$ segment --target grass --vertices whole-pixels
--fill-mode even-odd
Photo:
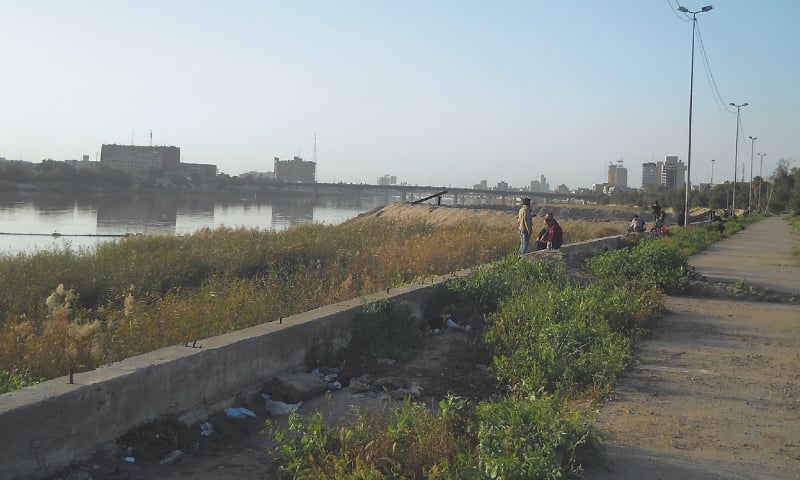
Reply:
[[[800,234],[800,216],[791,216],[787,217],[787,221],[793,226],[794,232],[796,235]],[[800,256],[800,241],[793,247],[793,256]]]
[[[343,426],[328,427],[318,413],[307,419],[294,413],[288,429],[272,429],[279,478],[526,479],[578,478],[584,462],[601,454],[602,434],[592,427],[593,413],[585,408],[586,400],[602,400],[631,359],[636,341],[663,312],[660,291],[684,291],[692,274],[685,252],[703,248],[719,236],[710,226],[679,230],[670,236],[595,257],[589,267],[595,276],[586,284],[571,279],[559,265],[542,262],[533,263],[510,255],[496,264],[476,268],[470,275],[441,284],[425,309],[425,317],[459,308],[458,318],[483,319],[475,323],[478,339],[467,354],[459,351],[459,359],[492,365],[484,374],[495,380],[474,383],[483,389],[471,392],[471,399],[450,395],[440,401],[437,410],[409,400],[394,409],[389,417],[358,415]]]
[[[474,221],[442,227],[423,222],[394,222],[372,218],[361,218],[339,225],[305,225],[279,232],[223,228],[202,231],[186,236],[137,236],[103,244],[92,250],[65,249],[0,257],[0,371],[27,372],[34,379],[59,377],[71,371],[83,371],[166,346],[189,342],[232,331],[431,276],[440,275],[497,260],[516,249],[519,240],[513,226],[491,228]],[[575,242],[607,233],[591,226],[579,229],[577,224],[570,234]]]
[[[458,352],[462,363],[491,365],[481,374],[494,380],[474,382],[470,397],[450,395],[440,400],[437,410],[409,400],[393,409],[388,417],[357,414],[343,425],[327,426],[319,414],[306,418],[294,414],[287,429],[271,428],[279,478],[519,478],[568,478],[580,472],[583,461],[599,453],[601,436],[592,426],[591,412],[571,407],[579,399],[597,399],[607,392],[630,359],[634,342],[662,312],[660,297],[653,284],[634,287],[628,283],[609,289],[606,284],[578,284],[557,264],[530,261],[511,254],[498,263],[476,268],[470,275],[440,284],[425,310],[425,317],[458,304],[458,318],[483,318],[474,324],[478,341],[470,344],[471,352]],[[376,328],[369,337],[378,345],[397,335]],[[386,319],[394,318],[399,312],[387,310]],[[359,344],[357,351],[369,350],[368,346]]]

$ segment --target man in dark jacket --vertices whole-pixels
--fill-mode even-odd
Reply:
[[[547,213],[544,218],[545,220],[545,226],[541,231],[535,245],[535,250],[544,250],[548,248],[553,249],[559,249],[563,242],[563,232],[560,226],[551,213]]]

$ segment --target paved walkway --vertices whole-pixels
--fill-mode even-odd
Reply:
[[[713,245],[705,251],[692,257],[691,262],[710,282],[734,282],[742,278],[747,283],[751,283],[780,292],[800,294],[800,260],[791,254],[793,247],[800,242],[800,236],[793,234],[791,225],[781,217],[769,217],[746,229]]]
[[[596,425],[607,434],[608,458],[606,465],[588,468],[583,478],[590,480],[623,479],[800,479],[800,305],[703,298],[664,297],[668,312],[639,347],[636,364],[622,377],[610,400],[601,411]],[[800,293],[800,259],[791,255],[792,248],[800,239],[784,219],[773,217],[757,223],[691,258],[689,262],[711,281],[734,281],[739,279],[781,292]]]

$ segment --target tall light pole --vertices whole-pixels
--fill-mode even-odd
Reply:
[[[736,179],[738,164],[738,142],[739,136],[740,114],[740,109],[744,107],[749,105],[746,102],[737,106],[734,102],[729,104],[737,109],[736,139],[735,148],[735,161],[733,181],[733,187],[731,207],[731,214],[735,216]]]
[[[752,212],[751,211],[752,194],[753,190],[752,186],[753,170],[754,148],[754,144],[758,137],[748,136],[751,141],[751,151],[750,174],[749,190],[748,203],[748,213]]]
[[[758,210],[759,212],[761,209],[761,194],[763,179],[763,157],[768,154],[756,153],[760,158],[760,164],[759,183],[759,187],[757,200]]]
[[[688,148],[685,193],[684,222],[684,226],[688,226],[689,222],[689,203],[691,187],[691,164],[692,142],[692,116],[693,94],[693,80],[695,40],[696,34],[696,14],[710,11],[713,7],[709,5],[704,7],[699,11],[690,11],[683,6],[679,6],[678,11],[691,14],[693,26],[692,33],[691,58],[690,81],[689,116],[688,141]]]
[[[715,159],[711,159],[711,171],[710,186],[714,187],[713,186],[713,181],[714,169],[714,165]]]

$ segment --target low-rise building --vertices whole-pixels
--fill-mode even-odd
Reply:
[[[316,162],[310,161],[305,161],[300,157],[296,156],[291,160],[281,160],[277,157],[274,157],[274,173],[276,180],[289,183],[316,183],[315,177],[316,171]]]

